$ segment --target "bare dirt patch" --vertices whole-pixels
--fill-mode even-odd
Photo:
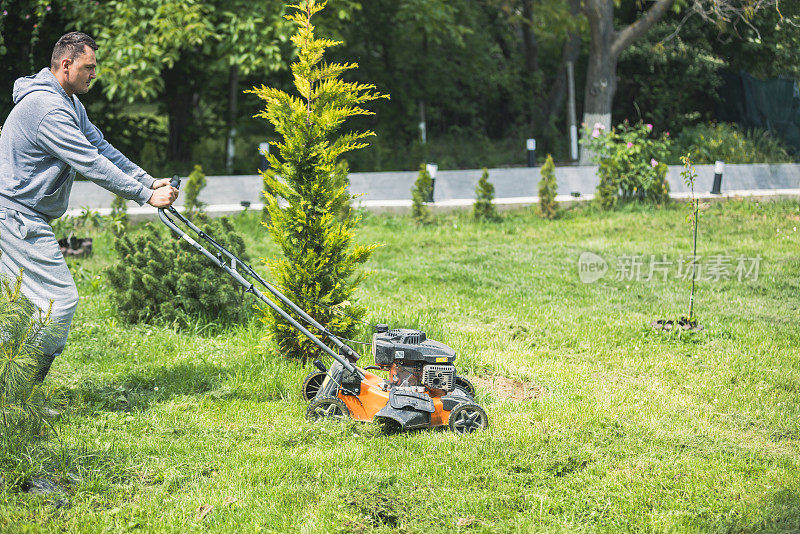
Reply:
[[[468,379],[478,388],[491,393],[496,397],[502,400],[510,400],[516,402],[540,398],[544,393],[544,389],[540,386],[500,376],[491,376],[479,377],[475,376]]]

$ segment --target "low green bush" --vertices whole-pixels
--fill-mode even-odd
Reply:
[[[185,241],[167,237],[165,230],[148,223],[134,232],[118,236],[113,244],[119,260],[108,270],[107,277],[111,291],[110,295],[119,316],[128,322],[173,323],[180,327],[212,322],[227,323],[243,320],[249,306],[243,301],[242,288],[220,268],[195,250]],[[243,241],[228,218],[210,219],[203,214],[198,214],[194,222],[222,245],[245,261],[250,261]]]
[[[584,145],[594,154],[593,159],[599,166],[598,172],[600,180],[596,196],[598,204],[604,209],[609,209],[615,206],[618,199],[624,202],[635,201],[643,201],[655,203],[666,203],[669,199],[669,188],[666,180],[667,166],[666,162],[670,144],[669,136],[665,134],[658,138],[651,137],[654,125],[639,123],[632,125],[626,121],[607,133],[601,124],[596,124],[584,135]]]
[[[759,129],[744,131],[734,124],[726,123],[708,123],[684,128],[670,147],[670,163],[677,164],[682,156],[689,155],[694,164],[712,164],[719,159],[732,164],[792,162],[792,158],[787,151],[782,141],[767,131]]]
[[[111,208],[111,212],[109,217],[110,227],[113,233],[117,235],[127,230],[129,224],[129,220],[127,210],[127,200],[117,195],[115,195],[112,201]]]
[[[487,168],[483,168],[481,177],[476,186],[476,199],[473,208],[473,215],[476,220],[489,221],[493,221],[499,219],[496,208],[493,203],[495,196],[495,190],[493,185],[489,180],[489,172]]]
[[[558,205],[555,199],[557,194],[557,184],[555,176],[555,165],[552,157],[549,153],[545,162],[541,169],[541,179],[539,183],[539,190],[540,212],[541,216],[548,219],[552,219],[556,217]]]
[[[433,181],[425,163],[420,164],[419,174],[412,188],[412,216],[415,221],[420,224],[430,223],[432,219],[430,211],[427,204],[431,201],[433,193]]]
[[[184,205],[186,217],[191,219],[205,207],[205,204],[197,199],[201,191],[206,185],[206,176],[201,165],[195,165],[192,172],[188,176],[184,189]]]

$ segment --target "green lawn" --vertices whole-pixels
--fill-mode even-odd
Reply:
[[[0,473],[7,481],[0,493],[0,531],[87,532],[155,531],[274,532],[621,532],[791,532],[800,530],[800,303],[800,203],[785,201],[773,203],[731,202],[711,205],[702,215],[698,249],[702,264],[728,257],[731,279],[699,280],[695,311],[706,330],[682,337],[652,331],[650,321],[687,313],[689,282],[677,278],[677,260],[692,253],[685,205],[661,210],[629,209],[607,215],[574,208],[555,221],[541,221],[531,210],[508,213],[499,224],[475,224],[465,215],[442,216],[434,226],[418,228],[408,218],[366,215],[360,230],[361,241],[385,243],[367,264],[372,273],[360,292],[371,320],[421,328],[458,350],[460,371],[471,376],[503,376],[542,389],[538,398],[517,403],[487,389],[478,393],[492,424],[488,431],[464,437],[440,430],[384,435],[372,424],[313,425],[306,422],[298,384],[310,369],[275,356],[256,319],[241,327],[199,326],[189,333],[164,326],[128,325],[115,318],[102,277],[113,258],[109,233],[96,236],[94,257],[71,263],[82,297],[67,347],[48,380],[59,385],[68,403],[57,433],[17,457],[3,456]],[[65,506],[18,491],[25,479],[39,471],[50,477],[76,475]],[[254,258],[275,254],[254,213],[236,219]],[[642,279],[647,277],[651,254],[670,265],[666,280],[629,280],[619,268],[643,256]],[[594,284],[579,281],[578,258],[587,250],[607,260],[610,271]],[[740,260],[758,258],[758,273],[734,274]]]

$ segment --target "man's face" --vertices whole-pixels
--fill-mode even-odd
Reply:
[[[96,62],[95,52],[89,47],[84,44],[84,52],[76,58],[73,62],[69,63],[66,69],[66,82],[69,86],[70,91],[75,94],[84,94],[88,92],[91,81],[95,78]]]

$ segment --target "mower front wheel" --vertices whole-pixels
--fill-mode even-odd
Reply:
[[[341,421],[350,418],[350,414],[349,410],[342,400],[337,397],[322,395],[324,396],[314,398],[309,405],[306,414],[307,419],[311,421],[316,421],[324,419],[331,419]]]
[[[477,404],[470,402],[462,402],[457,405],[450,411],[449,420],[448,420],[450,429],[455,433],[460,434],[467,434],[478,430],[482,430],[488,428],[488,419],[484,410]]]
[[[321,388],[327,374],[320,371],[315,371],[308,374],[302,383],[301,392],[303,399],[307,402],[315,398],[318,392]]]

